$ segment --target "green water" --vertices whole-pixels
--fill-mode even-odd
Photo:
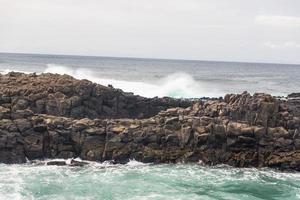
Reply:
[[[268,169],[239,169],[226,166],[209,167],[197,165],[145,165],[132,160],[128,165],[113,165],[105,163],[100,164],[94,163],[84,167],[56,166],[49,166],[32,164],[14,165],[0,165],[0,199],[73,199],[135,199],[139,200],[146,199],[225,199],[231,200],[238,199],[287,199],[291,200],[296,199],[300,199],[300,173],[286,173],[278,172]]]

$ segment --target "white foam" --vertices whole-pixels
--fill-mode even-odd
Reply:
[[[7,69],[0,70],[0,74],[4,74],[2,75],[8,74],[8,73],[13,71],[14,72],[19,72],[27,74],[32,73],[32,72],[21,70],[11,69],[7,68]]]
[[[24,199],[22,195],[22,194],[24,187],[24,181],[21,176],[20,166],[18,165],[9,165],[12,167],[7,168],[5,171],[1,170],[0,175],[0,177],[4,177],[6,178],[1,178],[0,187],[0,199],[14,199],[19,200]],[[3,165],[5,166],[1,166],[1,167],[5,167],[8,165]]]
[[[212,97],[216,97],[222,95],[220,93],[204,84],[197,81],[189,74],[182,72],[178,72],[170,74],[165,77],[154,82],[146,82],[130,81],[111,79],[107,79],[102,77],[98,77],[90,70],[82,68],[75,68],[67,67],[59,65],[48,64],[48,66],[44,72],[48,73],[67,74],[79,79],[87,79],[94,82],[104,85],[113,85],[113,87],[121,89],[126,92],[132,92],[135,94],[140,95],[146,97],[156,97],[154,96],[162,97],[166,96],[180,98],[197,98],[207,96]]]
[[[139,166],[144,166],[147,164],[134,160],[136,159],[130,159],[128,163],[125,164],[128,166],[134,167]]]

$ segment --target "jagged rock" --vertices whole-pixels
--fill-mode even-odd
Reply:
[[[123,118],[127,117],[132,118],[145,118],[150,117],[156,114],[161,110],[173,107],[187,107],[192,105],[192,101],[168,98],[154,98],[150,99],[123,92],[122,90],[95,84],[87,80],[77,80],[70,76],[66,75],[43,74],[34,76],[28,75],[21,73],[15,73],[12,75],[1,75],[0,84],[0,102],[2,107],[6,103],[10,104],[12,111],[28,109],[37,114],[47,114],[57,116],[71,117],[80,119],[86,117],[91,119],[100,118]]]
[[[78,80],[66,75],[43,74],[39,75],[28,75],[20,73],[10,73],[6,75],[0,75],[0,162],[7,163],[23,163],[27,159],[64,158],[80,157],[83,159],[96,161],[113,160],[117,163],[125,163],[130,159],[134,159],[144,162],[165,163],[180,162],[196,162],[200,160],[207,164],[218,164],[223,163],[238,167],[274,167],[282,169],[300,170],[300,101],[295,93],[285,100],[279,99],[267,94],[259,93],[252,95],[246,92],[239,94],[227,94],[224,99],[186,100],[181,100],[169,98],[154,98],[150,99],[123,92],[120,90],[95,84],[86,80]],[[87,163],[72,160],[71,165],[82,166]],[[62,162],[48,164],[65,165]]]

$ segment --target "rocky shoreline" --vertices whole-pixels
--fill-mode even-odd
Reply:
[[[202,162],[209,165],[226,164],[237,167],[268,167],[286,170],[300,170],[300,93],[292,93],[285,100],[266,94],[259,93],[252,95],[246,92],[239,94],[228,94],[223,99],[189,100],[166,98],[146,98],[127,93],[120,90],[93,83],[87,80],[78,80],[66,75],[48,74],[27,74],[11,72],[5,75],[0,75],[0,163],[25,163],[26,159],[66,158],[79,157],[85,160],[98,161],[113,160],[117,163],[125,163],[130,159],[144,162],[161,163],[192,162]]]

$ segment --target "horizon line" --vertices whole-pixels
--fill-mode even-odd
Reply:
[[[141,57],[121,56],[110,56],[90,55],[70,54],[61,54],[41,53],[36,53],[16,52],[0,52],[0,54],[13,54],[32,55],[41,55],[60,56],[66,56],[85,57],[104,58],[117,58],[126,59],[145,60],[157,60],[182,61],[207,62],[232,63],[236,63],[255,64],[266,64],[285,65],[296,65],[296,66],[300,65],[300,63],[288,63],[270,62],[262,62],[254,61],[256,62],[246,61],[239,61],[219,60],[207,60],[195,59],[169,58],[161,58],[153,57],[155,58],[147,57]]]

